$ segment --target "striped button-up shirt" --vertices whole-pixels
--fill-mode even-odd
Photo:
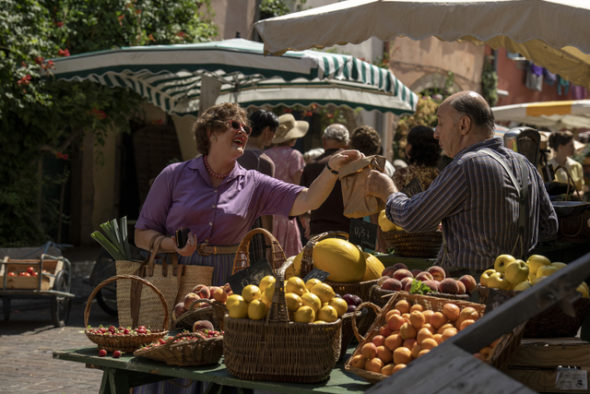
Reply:
[[[442,221],[443,237],[443,250],[439,257],[438,264],[450,269],[482,270],[491,267],[499,254],[513,252],[517,238],[520,209],[518,190],[522,181],[521,166],[527,165],[527,178],[524,183],[528,189],[528,217],[523,236],[525,251],[530,252],[540,239],[552,238],[557,231],[557,217],[540,176],[532,164],[523,156],[503,147],[501,140],[495,137],[462,150],[424,192],[414,195],[411,199],[402,193],[394,193],[387,201],[387,217],[410,232],[433,231]],[[495,159],[479,151],[485,148],[491,149],[500,155],[517,179],[519,185],[514,185],[505,169]]]

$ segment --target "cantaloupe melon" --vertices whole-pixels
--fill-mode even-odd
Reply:
[[[357,246],[345,240],[338,238],[327,238],[315,244],[312,254],[312,258],[314,267],[329,273],[328,280],[341,283],[346,282],[357,282],[361,281],[365,273],[366,267],[365,257]]]
[[[290,256],[287,260],[292,260],[292,262],[291,266],[289,266],[285,272],[285,279],[288,279],[293,276],[301,276],[301,271],[303,252],[300,252],[300,253],[294,256]]]
[[[367,252],[363,252],[366,262],[366,268],[365,273],[362,279],[364,281],[372,280],[380,278],[382,273],[385,268],[382,262],[375,256]]]

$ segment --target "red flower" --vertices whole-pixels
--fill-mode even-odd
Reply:
[[[28,85],[30,82],[32,78],[31,75],[27,74],[18,80],[17,83],[19,85]]]
[[[44,62],[44,58],[40,56],[39,56],[35,58],[35,63],[39,65],[43,63]]]
[[[49,69],[54,67],[54,62],[51,60],[49,60],[44,67],[45,69]]]
[[[69,157],[68,154],[65,154],[60,152],[56,152],[55,155],[57,159],[68,160]]]
[[[61,28],[62,26],[63,28],[64,22],[60,21],[59,21],[57,23],[56,21],[56,26]]]
[[[58,51],[58,55],[61,56],[67,57],[70,56],[69,48],[68,50],[67,48],[62,50],[61,47]]]
[[[181,31],[180,30],[177,34],[176,32],[176,36],[181,37],[181,38],[185,36],[185,32]]]
[[[105,112],[96,108],[94,108],[89,112],[98,119],[102,120],[106,118],[107,116]]]

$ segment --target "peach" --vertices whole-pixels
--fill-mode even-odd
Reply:
[[[466,274],[466,275],[461,276],[458,280],[464,284],[467,293],[471,294],[476,287],[477,283],[474,277],[471,275]]]
[[[378,347],[383,345],[385,340],[384,336],[380,335],[376,335],[376,336],[372,338],[372,342]]]
[[[194,333],[195,332],[201,329],[211,330],[215,330],[213,325],[210,321],[206,320],[198,320],[193,323],[192,329]]]
[[[403,339],[409,339],[416,338],[417,333],[416,328],[409,323],[410,322],[405,322],[400,328],[400,334]]]
[[[440,284],[438,281],[434,280],[429,280],[422,282],[426,285],[434,292],[439,292],[440,288]]]
[[[388,376],[392,375],[394,372],[394,370],[393,370],[395,366],[393,363],[390,363],[386,365],[381,369],[381,374]]]
[[[384,344],[389,350],[394,351],[394,350],[402,345],[402,339],[400,335],[401,334],[392,334],[385,338]]]
[[[211,295],[215,301],[217,301],[221,303],[225,303],[227,299],[228,295],[227,294],[222,287],[215,286],[210,288],[211,291]]]
[[[403,347],[399,347],[393,351],[393,360],[395,364],[405,364],[409,363],[412,359],[411,350],[407,348]]]
[[[446,278],[446,274],[445,270],[441,267],[436,265],[432,265],[434,266],[428,267],[427,272],[428,272],[433,276],[434,280],[441,281]]]
[[[399,269],[408,269],[408,267],[403,263],[395,263],[394,265],[387,267],[386,266],[382,274],[383,275],[385,275],[385,272],[388,271],[391,273],[391,275],[387,275],[393,277],[392,275],[393,273]]]
[[[458,294],[459,292],[459,286],[457,280],[456,280],[452,278],[446,278],[441,281],[440,282],[439,286],[440,292],[450,294]]]
[[[228,296],[233,294],[233,292],[229,283],[227,283],[223,285],[223,289],[226,293]]]
[[[443,305],[443,308],[442,313],[446,316],[449,321],[454,321],[458,319],[460,315],[461,310],[456,304],[452,303],[447,303]]]
[[[402,290],[410,292],[409,291],[411,290],[411,286],[414,279],[410,277],[406,277],[401,280],[402,288]]]
[[[456,281],[456,285],[457,283],[458,290],[457,294],[466,294],[466,288],[464,284],[461,281],[457,280]]]
[[[426,320],[424,316],[421,311],[412,311],[410,315],[410,322],[414,328],[418,330],[425,324]]]
[[[174,308],[174,314],[175,318],[178,318],[187,311],[184,305],[184,302],[180,302],[176,304]]]
[[[363,369],[365,365],[366,360],[365,359],[362,355],[358,354],[357,354],[350,359],[350,364],[352,367],[359,368]]]
[[[412,273],[407,269],[405,269],[401,268],[403,269],[398,269],[398,270],[394,272],[392,277],[401,281],[403,278],[408,277],[412,278],[414,277]]]
[[[383,283],[381,286],[383,290],[397,291],[402,290],[402,284],[399,279],[391,278],[387,278]]]
[[[422,271],[415,276],[416,279],[421,281],[424,282],[428,280],[434,280],[434,278],[432,274],[430,272],[426,271]]]
[[[191,309],[194,303],[201,298],[199,295],[193,292],[190,292],[185,295],[183,302],[184,302],[184,307],[187,311]]]
[[[410,271],[415,279],[416,276],[417,275],[423,271],[419,269],[411,269]]]
[[[384,364],[390,363],[392,361],[393,357],[393,352],[386,347],[384,346],[377,346],[377,357],[382,360]]]
[[[397,363],[399,364],[394,365],[393,369],[393,373],[395,373],[404,368],[406,368],[407,365],[404,363]]]
[[[405,323],[405,319],[401,316],[400,315],[392,314],[387,322],[387,326],[392,330],[394,331],[399,330],[404,323]]]
[[[402,314],[405,313],[409,312],[410,308],[410,305],[408,301],[402,299],[395,304],[394,308],[400,311]]]
[[[380,373],[382,368],[383,368],[384,364],[382,360],[376,357],[366,360],[364,369],[368,371],[373,372]]]
[[[197,293],[202,299],[209,299],[211,295],[209,287],[206,285],[200,284],[195,286],[192,290],[193,293]]]
[[[363,344],[360,352],[363,357],[368,360],[371,359],[375,358],[377,353],[377,347],[374,343],[370,342],[366,342],[368,343]]]

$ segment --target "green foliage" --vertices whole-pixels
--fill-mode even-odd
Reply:
[[[260,20],[265,19],[277,16],[285,15],[291,11],[289,9],[283,0],[262,0],[259,5],[260,13]]]
[[[108,133],[112,130],[128,131],[129,118],[135,113],[141,98],[134,93],[123,89],[115,89],[89,82],[67,82],[54,80],[51,76],[52,58],[125,46],[186,43],[204,41],[217,33],[210,17],[212,11],[208,0],[58,0],[0,0],[0,122],[0,145],[4,148],[0,159],[0,212],[0,245],[34,244],[55,236],[55,222],[64,217],[60,211],[58,197],[48,195],[48,190],[66,182],[71,169],[70,157],[85,133],[92,133],[97,144],[103,144]],[[61,161],[61,165],[55,166],[57,173],[44,174],[43,169],[48,159]]]
[[[497,89],[498,78],[493,62],[493,57],[488,56],[484,61],[482,73],[482,95],[486,100],[491,107],[495,106],[498,100]]]

